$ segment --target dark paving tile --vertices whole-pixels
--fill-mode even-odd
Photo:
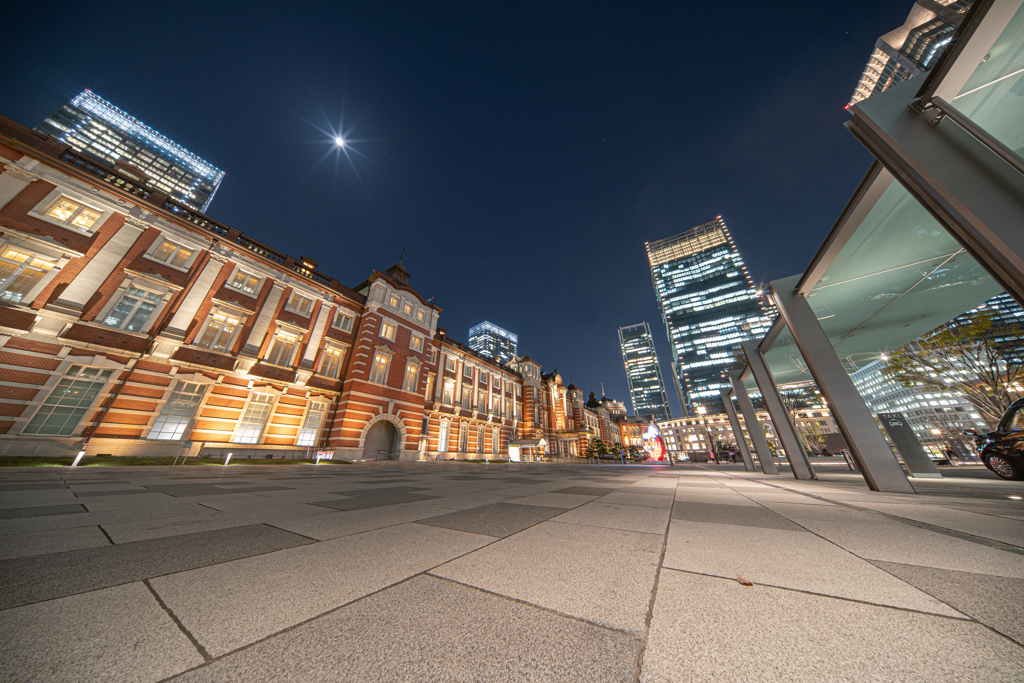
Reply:
[[[178,572],[312,543],[310,539],[262,524],[257,524],[94,548],[0,561],[0,609],[48,600]]]
[[[81,498],[111,496],[129,495],[142,494],[160,494],[160,492],[149,489],[133,489],[125,490],[96,491],[83,491],[75,492],[75,496]]]
[[[373,477],[371,482],[375,484],[380,483],[399,483],[412,482],[417,480],[415,479],[397,477],[399,478],[391,477]]]
[[[15,492],[43,490],[68,489],[67,484],[56,482],[54,483],[10,483],[0,484],[0,492]]]
[[[1011,578],[873,560],[867,560],[873,564],[963,613],[1019,642],[1024,644],[1024,612],[1021,608],[1024,603],[1024,579]]]
[[[723,504],[699,503],[680,501],[676,501],[673,507],[672,514],[672,520],[713,523],[799,531],[805,530],[781,515],[761,506],[743,506]]]
[[[498,503],[421,520],[416,523],[442,527],[455,530],[503,538],[511,535],[561,514],[565,513],[565,509],[539,506]]]
[[[329,492],[329,495],[336,495],[360,498],[365,497],[379,496],[400,493],[407,493],[429,490],[421,487],[415,487],[400,486],[396,487],[387,487],[368,489],[344,490],[346,491]]]
[[[88,511],[81,504],[68,504],[62,505],[0,509],[0,519],[13,519],[63,515],[84,513]]]
[[[421,576],[375,594],[301,626],[250,646],[172,680],[179,682],[228,681],[254,683],[308,680],[385,681],[484,681],[495,683],[526,681],[611,683],[632,681],[640,643],[635,637],[432,577]]]
[[[406,503],[421,502],[438,499],[433,497],[402,492],[391,492],[378,495],[367,495],[341,500],[335,500],[309,503],[312,505],[345,511],[349,511],[381,507]]]
[[[603,496],[618,490],[618,488],[595,487],[579,486],[570,487],[554,491],[551,493],[559,493],[579,495],[590,496]]]
[[[214,495],[221,495],[267,491],[288,490],[294,490],[294,487],[268,486],[260,486],[229,488],[208,484],[193,483],[189,484],[173,484],[151,485],[144,487],[150,492],[157,492],[176,497],[188,497]]]
[[[539,477],[496,477],[492,480],[504,483],[521,484],[526,484],[545,483],[553,480],[546,477],[543,478]]]

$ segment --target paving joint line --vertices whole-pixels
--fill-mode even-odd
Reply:
[[[159,605],[169,617],[177,627],[186,637],[196,649],[206,662],[212,660],[206,649],[184,625],[181,621],[166,604],[153,587],[147,578],[142,582],[153,596]]]
[[[858,604],[945,619],[960,622],[982,623],[968,615],[957,617],[903,607],[862,600],[801,589],[776,585],[762,582],[752,582],[754,587],[758,586],[808,595]],[[668,567],[664,568],[668,570],[681,573],[718,579],[738,584],[738,579],[720,575]],[[957,610],[951,606],[947,605],[951,609]],[[939,600],[943,605],[947,604]]]
[[[108,532],[104,529],[102,525],[96,525],[103,534],[111,545],[115,545],[115,543],[112,539]]]
[[[664,568],[664,561],[667,551],[667,539],[669,527],[667,524],[666,530],[662,537],[662,547],[657,569],[652,587],[645,623],[644,633],[640,641],[639,647],[635,664],[633,682],[639,683],[642,672],[643,660],[646,652],[646,648],[649,637],[650,627],[653,620],[653,615],[656,598],[660,582],[661,573]],[[669,525],[671,522],[671,512],[670,516]]]

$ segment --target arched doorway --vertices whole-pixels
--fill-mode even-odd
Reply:
[[[398,455],[396,447],[398,443],[396,426],[388,420],[380,420],[372,425],[366,434],[363,452],[364,459],[376,459],[380,460],[397,459]]]

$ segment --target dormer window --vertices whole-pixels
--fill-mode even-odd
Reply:
[[[45,215],[65,225],[75,227],[85,231],[90,231],[93,226],[100,218],[102,212],[65,197],[61,196],[51,206]]]
[[[421,322],[425,320],[425,310],[422,308],[417,308],[416,313],[416,319]]]
[[[393,308],[398,310],[400,303],[400,298],[394,294],[389,295],[388,305]]]
[[[408,301],[406,301],[403,306],[403,314],[410,316],[414,313],[414,307],[412,303]]]

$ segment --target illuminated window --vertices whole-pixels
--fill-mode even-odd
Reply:
[[[413,351],[422,352],[424,344],[424,338],[419,335],[414,334],[411,336],[410,347]]]
[[[242,318],[217,311],[211,315],[203,333],[195,343],[196,346],[214,351],[227,352],[241,321]]]
[[[421,308],[417,308],[416,313],[416,319],[421,322],[425,320],[425,310]]]
[[[151,315],[162,299],[162,295],[130,286],[118,302],[107,314],[101,322],[107,326],[132,332],[142,332]]]
[[[232,279],[228,282],[228,286],[245,293],[254,296],[258,288],[260,282],[260,278],[254,275],[238,270]]]
[[[446,370],[450,371],[455,372],[457,368],[457,359],[451,356],[446,356],[445,367],[446,365]]]
[[[384,353],[378,350],[375,354],[371,367],[369,382],[383,385],[386,384],[389,368],[391,358],[390,354]]]
[[[341,367],[345,357],[346,349],[340,346],[329,344],[324,348],[322,355],[318,374],[334,379],[336,379],[340,376]]]
[[[76,227],[87,232],[102,215],[101,211],[85,206],[62,195],[50,208],[45,215],[50,218],[54,219],[65,225]]]
[[[427,378],[427,381],[424,395],[427,399],[432,401],[433,399],[434,375],[430,374]]]
[[[464,378],[472,379],[473,373],[473,367],[467,364],[464,364]]]
[[[450,380],[444,382],[443,388],[442,403],[449,405],[453,405],[454,391],[454,382]]]
[[[253,395],[244,413],[238,428],[232,440],[236,443],[251,444],[257,444],[270,414],[274,400],[273,395],[257,393]]]
[[[393,308],[398,309],[400,302],[400,298],[394,294],[390,294],[388,304]]]
[[[309,317],[313,306],[313,300],[307,297],[298,294],[294,294],[290,297],[287,308],[292,311],[304,317]]]
[[[206,390],[206,386],[198,383],[178,381],[170,397],[157,418],[147,438],[154,440],[179,440],[184,436],[184,432],[201,402]]]
[[[499,431],[497,428],[492,428],[492,446],[491,453],[495,455],[499,454],[499,448],[500,444]]]
[[[464,384],[462,387],[461,404],[463,408],[470,409],[472,408],[473,394],[473,388],[468,384]]]
[[[0,300],[15,303],[19,303],[54,266],[53,262],[22,252],[12,249],[6,249],[0,257]]]
[[[407,361],[406,364],[402,390],[409,392],[415,392],[417,389],[419,374],[419,364],[411,361]]]
[[[412,303],[408,301],[406,301],[403,306],[403,314],[411,316],[414,311],[414,307]]]
[[[464,424],[460,426],[459,445],[459,452],[464,453],[468,453],[468,425]]]
[[[149,258],[166,264],[176,268],[184,268],[186,264],[194,252],[194,250],[186,248],[168,241],[164,240],[160,246]]]
[[[271,364],[282,366],[290,366],[294,352],[298,342],[298,337],[279,328],[273,338],[268,350],[265,360]]]
[[[438,452],[446,452],[448,448],[449,429],[450,423],[447,421],[441,421],[440,423],[438,437]]]
[[[390,341],[394,341],[398,327],[394,323],[385,320],[381,322],[380,336]]]
[[[479,426],[477,433],[477,453],[482,455],[485,451],[485,429],[483,426]]]
[[[297,440],[296,445],[301,446],[313,446],[320,431],[322,421],[326,411],[327,403],[318,401],[312,401],[305,417]]]
[[[71,365],[43,403],[33,418],[26,426],[22,433],[29,434],[68,436],[72,435],[113,372],[112,370],[78,365]]]
[[[341,312],[337,312],[333,322],[333,326],[345,332],[350,332],[352,329],[354,318],[350,315]]]

